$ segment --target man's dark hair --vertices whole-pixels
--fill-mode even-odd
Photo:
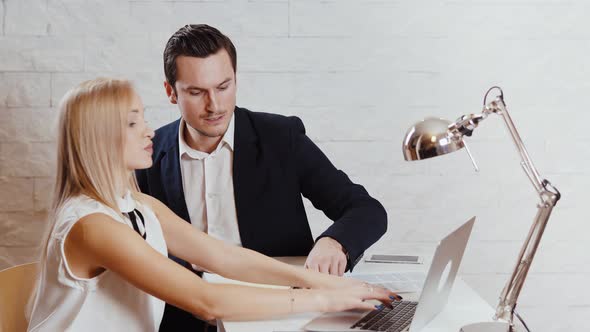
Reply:
[[[222,49],[226,50],[231,60],[234,72],[235,74],[237,67],[237,56],[235,47],[229,38],[223,34],[217,29],[205,24],[190,24],[181,28],[171,36],[167,43],[163,54],[164,66],[164,70],[167,82],[175,89],[175,84],[177,76],[176,58],[179,56],[189,56],[193,57],[204,58],[216,53]]]

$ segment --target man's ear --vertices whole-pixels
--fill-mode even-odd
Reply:
[[[167,81],[164,81],[164,85],[166,93],[171,104],[177,104],[177,98],[175,90]]]

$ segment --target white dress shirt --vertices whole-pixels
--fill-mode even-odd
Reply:
[[[192,225],[198,229],[203,231],[216,238],[237,246],[242,246],[237,221],[237,217],[235,205],[232,168],[233,164],[234,129],[234,115],[232,115],[228,128],[222,139],[214,151],[210,154],[193,149],[184,140],[183,134],[186,124],[181,118],[179,129],[179,148],[182,182],[186,204]]]

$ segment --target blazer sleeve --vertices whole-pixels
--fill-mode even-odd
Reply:
[[[317,238],[330,237],[338,241],[346,251],[348,258],[347,270],[351,270],[361,257],[365,250],[378,240],[387,231],[387,215],[385,209],[377,200],[370,196],[363,186],[353,183],[343,171],[337,169],[305,133],[305,129],[301,119],[292,116],[291,136],[292,148],[294,152],[297,172],[301,193],[310,200],[315,208],[323,211],[326,216],[335,222]]]

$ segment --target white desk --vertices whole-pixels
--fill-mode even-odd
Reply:
[[[457,277],[446,308],[422,331],[427,332],[442,332],[459,331],[460,327],[469,323],[484,321],[490,321],[495,310],[489,305],[462,280]],[[226,332],[284,332],[303,331],[302,327],[321,313],[308,313],[287,316],[287,317],[269,320],[244,322],[225,322],[221,323]],[[355,268],[354,272],[379,272],[422,271],[426,273],[431,261],[426,258],[424,264],[417,265],[405,264],[385,264],[360,262]],[[278,259],[294,265],[303,265],[304,257]],[[416,299],[418,294],[403,294],[404,299]],[[211,280],[215,282],[219,280]]]

